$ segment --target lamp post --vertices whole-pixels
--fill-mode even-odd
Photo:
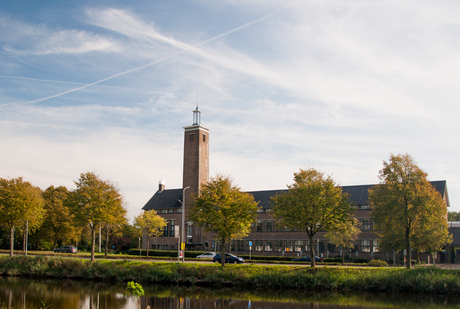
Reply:
[[[182,222],[181,241],[181,251],[182,249],[182,243],[184,244],[183,247],[184,253],[183,251],[182,258],[182,263],[186,262],[185,261],[185,238],[184,234],[185,226],[185,190],[191,188],[188,186],[184,188],[183,188],[182,207]]]

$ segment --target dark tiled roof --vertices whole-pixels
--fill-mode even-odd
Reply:
[[[182,206],[180,201],[182,200],[182,193],[183,193],[182,189],[168,189],[170,190],[157,191],[144,206],[141,210],[147,210],[163,208],[178,208]]]
[[[146,210],[164,208],[168,208],[181,207],[179,200],[182,200],[182,189],[168,189],[170,190],[157,191],[149,201],[145,205],[142,209]],[[349,194],[349,201],[354,205],[368,205],[368,189],[375,185],[354,185],[352,186],[342,186],[343,192]],[[255,201],[259,202],[259,206],[266,208],[272,208],[272,204],[271,197],[284,192],[288,192],[287,188],[282,190],[251,191],[248,192],[254,196]],[[433,181],[431,182],[437,191],[441,193],[442,196],[446,198],[447,206],[450,206],[447,194],[447,190],[446,181]]]

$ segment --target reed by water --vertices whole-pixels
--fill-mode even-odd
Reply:
[[[113,282],[122,282],[133,281],[145,284],[154,283],[220,287],[233,287],[238,289],[263,290],[311,290],[334,291],[357,291],[423,293],[454,295],[460,295],[460,270],[449,270],[432,267],[420,267],[409,270],[400,268],[384,268],[322,267],[313,268],[300,266],[227,265],[223,268],[215,264],[156,262],[152,262],[100,260],[93,262],[81,259],[71,258],[36,256],[18,256],[14,257],[0,257],[0,276],[19,276],[39,278],[55,278]]]

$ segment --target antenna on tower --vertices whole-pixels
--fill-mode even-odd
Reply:
[[[197,93],[197,97],[196,108],[198,111],[198,90]]]

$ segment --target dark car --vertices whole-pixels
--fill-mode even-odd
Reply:
[[[305,255],[299,258],[293,259],[290,261],[303,262],[311,262],[311,258],[310,255]],[[315,256],[314,259],[315,257],[315,262],[322,262],[323,260],[322,258]]]
[[[244,259],[240,257],[235,256],[235,255],[227,253],[225,253],[225,263],[233,263],[235,264],[244,263]],[[222,262],[221,261],[221,254],[219,253],[213,257],[213,262],[218,263]]]
[[[77,253],[77,248],[72,246],[64,245],[66,246],[59,247],[61,248],[57,248],[53,251],[55,252],[68,253]]]

